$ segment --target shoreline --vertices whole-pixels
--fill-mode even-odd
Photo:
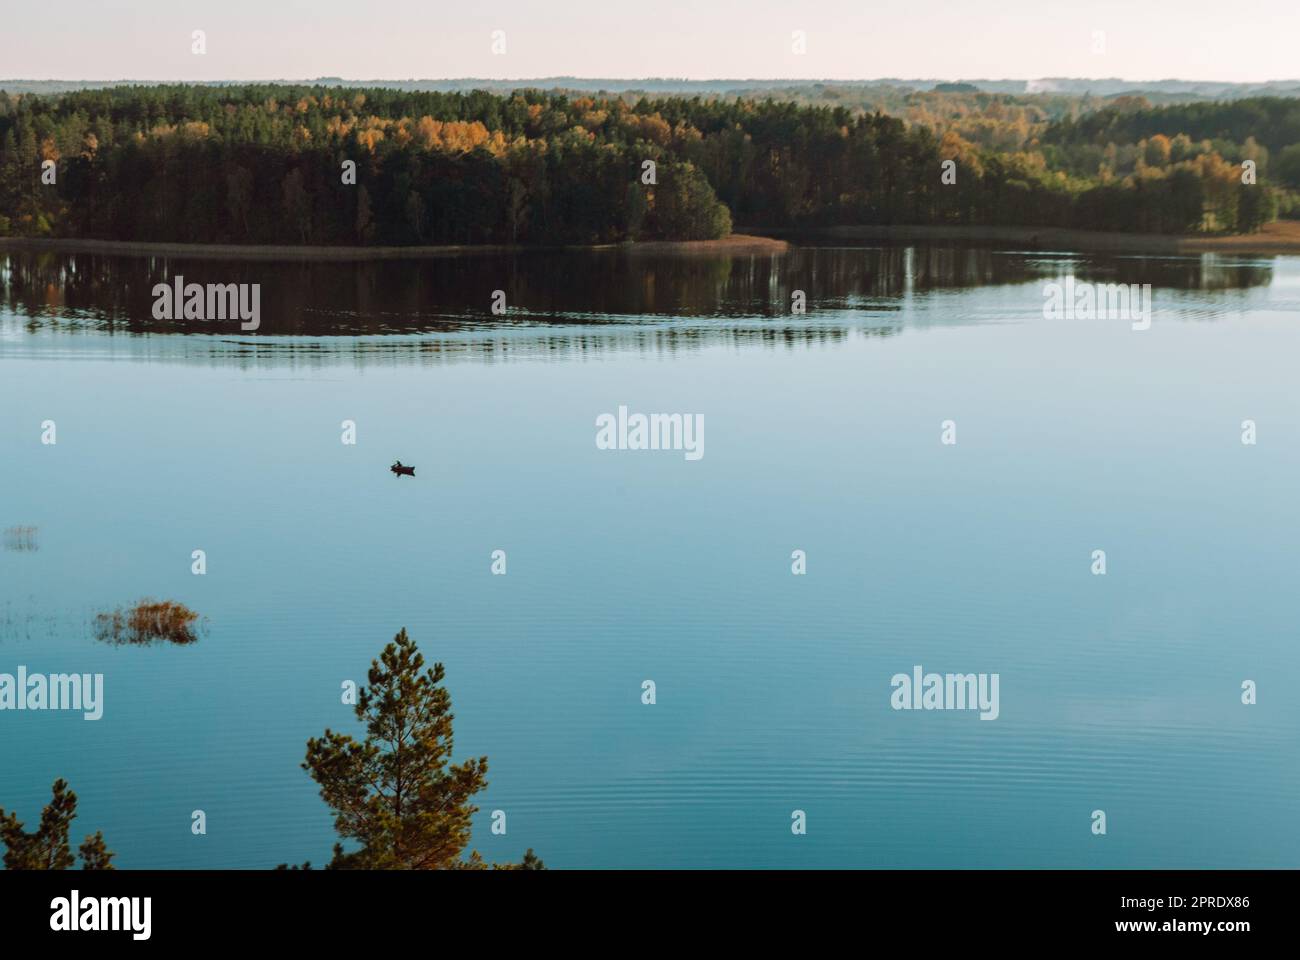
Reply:
[[[206,259],[336,261],[422,259],[469,255],[567,251],[596,252],[622,252],[636,255],[647,254],[711,255],[719,254],[766,255],[786,252],[791,245],[787,240],[771,237],[734,233],[718,240],[682,241],[639,241],[611,244],[539,246],[490,244],[419,246],[336,246],[212,244],[99,240],[95,239],[0,237],[0,250],[138,256],[199,257]]]
[[[844,241],[848,242],[1009,244],[1033,250],[1162,254],[1220,253],[1254,255],[1300,254],[1300,221],[1286,220],[1272,222],[1253,234],[1207,236],[1127,233],[1009,226],[987,227],[947,225],[861,225],[795,229],[750,228],[717,240],[679,241],[638,241],[608,244],[536,246],[493,244],[414,246],[368,246],[257,245],[122,241],[96,239],[0,237],[0,251],[11,250],[134,256],[199,257],[206,259],[308,261],[355,261],[417,259],[538,252],[617,252],[633,255],[770,255],[787,253],[791,246],[804,242]]]
[[[1036,250],[1128,252],[1133,253],[1184,254],[1214,252],[1242,254],[1300,254],[1300,221],[1281,220],[1265,225],[1258,233],[1214,236],[1123,233],[1052,228],[1014,227],[866,225],[829,227],[797,230],[771,230],[772,235],[794,240],[897,241],[951,241],[1026,245]]]

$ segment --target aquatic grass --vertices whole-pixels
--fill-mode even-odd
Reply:
[[[36,526],[13,526],[4,530],[2,538],[4,549],[19,552],[34,552],[40,549],[36,539],[38,529]]]
[[[183,645],[195,643],[199,638],[194,626],[199,619],[198,613],[176,601],[158,601],[151,598],[144,598],[125,610],[120,607],[115,610],[97,614],[94,627],[96,639],[108,643],[146,645],[162,641]]]

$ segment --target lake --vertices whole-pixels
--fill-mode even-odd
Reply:
[[[0,804],[33,826],[54,778],[65,777],[81,799],[72,842],[101,829],[120,867],[256,868],[329,859],[332,818],[301,764],[309,736],[360,729],[340,695],[402,626],[445,670],[456,713],[456,757],[490,757],[472,845],[491,861],[517,860],[531,846],[550,867],[1300,867],[1300,652],[1296,627],[1300,454],[1300,259],[1208,255],[1165,259],[990,248],[799,246],[765,256],[676,256],[609,250],[350,263],[255,262],[0,251],[0,528],[11,531],[0,551],[0,672],[104,674],[103,718],[53,711],[0,711]],[[142,647],[97,642],[94,616],[147,596],[179,600],[207,618],[197,644]],[[152,285],[180,274],[188,281],[261,285],[261,323],[152,319]],[[1079,283],[1151,284],[1152,324],[1046,317],[1045,288],[1068,277]],[[999,711],[894,709],[894,676],[925,672],[998,675]],[[619,410],[703,418],[702,451],[599,449],[596,419]],[[489,832],[494,809],[507,812],[507,835]],[[394,459],[417,466],[414,479],[388,472]],[[205,811],[207,835],[191,833],[192,811]],[[206,552],[206,575],[191,573],[193,550]]]

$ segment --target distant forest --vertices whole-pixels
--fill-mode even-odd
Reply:
[[[150,85],[36,95],[0,93],[0,235],[249,244],[585,244],[647,239],[689,240],[725,237],[734,223],[758,229],[864,224],[1033,226],[1165,233],[1248,232],[1280,216],[1300,216],[1300,99],[1264,97],[1154,107],[1142,97],[1015,95],[957,89],[893,93],[885,106],[845,98],[696,97],[544,92],[443,92],[284,85]],[[1256,183],[1243,182],[1243,162],[1253,160]],[[43,162],[52,161],[54,183],[42,182]],[[355,163],[355,183],[344,182],[346,161]],[[646,161],[654,161],[653,182],[646,182]]]

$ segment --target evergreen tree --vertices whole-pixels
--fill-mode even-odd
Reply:
[[[43,808],[39,828],[33,833],[26,833],[16,815],[0,809],[0,839],[7,847],[2,863],[9,870],[63,870],[74,866],[75,860],[69,846],[70,823],[76,816],[77,798],[63,779],[57,779],[53,785],[51,802]],[[84,870],[112,870],[113,853],[107,850],[101,831],[87,837],[79,848]]]
[[[454,765],[451,699],[442,682],[446,671],[440,662],[425,671],[423,657],[403,628],[370,667],[367,686],[359,691],[354,713],[367,729],[364,741],[327,729],[323,737],[309,739],[304,767],[319,786],[322,798],[334,813],[336,831],[360,847],[347,853],[336,843],[330,869],[474,869],[487,867],[476,851],[463,856],[470,841],[471,819],[477,808],[470,799],[486,787],[487,757],[478,757]],[[541,869],[541,862],[530,852],[516,868]]]

